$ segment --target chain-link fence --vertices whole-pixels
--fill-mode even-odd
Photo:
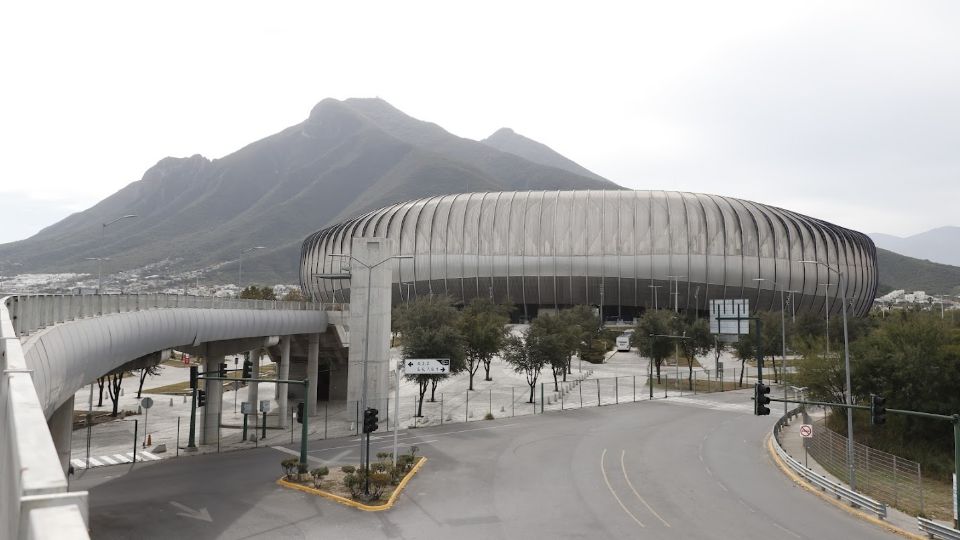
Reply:
[[[916,462],[854,442],[854,471],[857,490],[875,499],[914,515],[925,515],[924,487],[920,464]],[[812,421],[818,426],[815,430],[816,437],[804,439],[808,454],[831,474],[844,481],[849,478],[848,463],[847,438],[830,430],[826,425],[826,416],[822,416]]]

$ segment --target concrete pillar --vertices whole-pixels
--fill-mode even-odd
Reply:
[[[290,414],[288,410],[288,400],[289,388],[287,384],[276,383],[278,405],[279,425],[283,428],[288,427],[288,422]],[[277,380],[289,380],[290,356],[291,336],[282,336],[280,343],[281,357],[278,371]]]
[[[74,403],[74,397],[72,396],[58,408],[48,420],[48,426],[64,472],[66,473],[69,465],[72,447],[72,431]]]
[[[259,415],[259,404],[258,383],[253,380],[248,383],[248,396],[247,401],[251,404],[252,410],[254,415]],[[260,347],[250,351],[249,355],[252,362],[252,371],[251,378],[255,379],[259,379],[260,360],[261,352]],[[248,416],[248,421],[250,428],[248,432],[251,440],[255,440],[260,437],[253,428],[256,422],[254,416]]]
[[[350,334],[348,384],[348,406],[361,399],[363,380],[363,366],[365,346],[369,335],[367,366],[367,394],[368,406],[376,406],[389,397],[389,349],[391,306],[391,286],[392,269],[396,267],[396,261],[390,260],[377,264],[394,254],[392,238],[353,238],[351,255],[363,263],[351,263],[350,298]],[[377,265],[371,271],[366,267]]]
[[[315,416],[317,413],[317,405],[319,385],[319,349],[320,335],[316,333],[312,333],[308,337],[307,377],[310,383],[309,390],[309,394],[305,397],[306,411],[309,416]]]
[[[223,397],[223,385],[221,381],[211,380],[204,382],[204,389],[206,393],[206,404],[202,409],[202,426],[200,434],[200,444],[216,444],[218,439],[218,433]],[[219,364],[225,361],[223,356],[205,354],[204,372],[217,374]]]

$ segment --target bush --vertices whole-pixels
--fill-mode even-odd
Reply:
[[[325,466],[313,469],[310,473],[314,483],[314,487],[319,489],[321,485],[323,478],[324,477],[329,474],[329,469]]]
[[[488,412],[484,417],[485,420],[494,420],[495,417],[494,416],[491,412]]]
[[[357,498],[363,493],[363,482],[360,474],[354,472],[346,474],[343,480],[344,486],[348,488],[352,497]]]
[[[392,457],[392,452],[378,452],[376,455],[379,460],[383,462],[389,461]]]
[[[370,475],[370,494],[373,499],[379,499],[382,495],[386,488],[391,482],[391,478],[389,474],[381,472],[377,472]]]
[[[285,475],[286,479],[291,480],[293,476],[297,471],[299,463],[299,459],[294,457],[295,458],[288,458],[281,461],[281,465]]]
[[[389,466],[389,464],[384,462],[375,462],[370,465],[370,468],[375,472],[385,472]]]
[[[356,468],[350,465],[346,465],[341,467],[341,471],[347,474],[352,474],[356,472]]]
[[[412,458],[416,456],[416,453],[420,450],[418,446],[414,445],[413,444],[410,448],[410,455]]]

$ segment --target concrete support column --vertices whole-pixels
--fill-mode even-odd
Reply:
[[[251,380],[248,384],[248,396],[247,400],[251,405],[254,414],[259,415],[259,405],[258,382]],[[255,379],[259,379],[260,360],[261,354],[261,350],[259,347],[250,351],[249,354],[252,364],[252,371],[251,378]],[[256,440],[259,436],[252,428],[256,420],[252,417],[248,417],[248,421],[251,429],[249,431],[250,440]]]
[[[66,474],[69,464],[71,455],[72,443],[72,428],[74,404],[74,397],[72,396],[58,408],[48,420],[48,426],[64,472]]]
[[[318,385],[319,373],[319,349],[320,335],[316,333],[308,335],[307,377],[310,381],[309,390],[309,394],[305,396],[306,404],[306,413],[310,416],[315,416],[317,413],[317,407],[319,384]]]
[[[352,402],[360,400],[362,395],[364,353],[367,352],[367,407],[381,406],[389,396],[389,353],[391,302],[391,284],[392,270],[397,264],[395,260],[383,261],[394,254],[392,238],[353,238],[351,255],[364,264],[351,263],[349,328],[350,334],[348,383],[348,406],[353,406]]]
[[[202,410],[202,426],[200,434],[200,445],[217,444],[223,397],[223,385],[221,381],[213,380],[208,380],[203,382],[206,395],[206,404]],[[217,373],[219,364],[225,361],[223,356],[213,356],[205,354],[204,372],[213,374]]]
[[[288,409],[288,399],[289,389],[286,383],[282,384],[276,383],[279,421],[280,427],[285,428],[288,426],[288,420],[290,415]],[[277,380],[289,380],[290,356],[291,336],[282,336],[280,343],[281,358],[277,376]]]

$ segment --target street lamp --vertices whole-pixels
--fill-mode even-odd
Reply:
[[[826,283],[818,283],[818,286],[824,287],[825,293],[825,302],[826,324],[826,351],[829,356],[830,350],[830,335],[829,326],[830,318],[829,313],[830,309],[829,296],[829,288],[836,285],[828,282]]]
[[[240,251],[238,270],[238,287],[242,293],[243,288],[242,285],[242,258],[244,254],[256,250],[265,249],[265,246],[256,246],[248,248],[242,249]]]
[[[139,216],[134,214],[129,214],[114,219],[108,222],[102,223],[101,231],[100,248],[102,253],[104,249],[105,235],[105,231],[107,227],[122,220],[134,218]],[[102,274],[102,261],[107,259],[101,257],[95,259],[98,260],[98,284],[97,293],[102,295],[102,282],[101,278]],[[92,260],[93,258],[87,259]]]
[[[674,305],[675,309],[675,313],[678,313],[679,293],[679,279],[688,276],[682,275],[668,275],[667,277],[672,280],[674,280],[675,285],[675,289],[674,296],[675,300]]]
[[[828,270],[834,272],[838,275],[838,279],[843,282],[843,287],[841,295],[844,339],[845,383],[846,404],[849,406],[846,411],[847,417],[847,452],[849,483],[851,489],[855,489],[854,448],[853,439],[852,398],[850,374],[849,351],[849,345],[846,308],[847,280],[843,272],[840,268],[831,266],[821,261],[801,260],[800,263],[805,264],[816,264],[822,266]]]
[[[658,311],[658,300],[657,289],[661,288],[663,286],[659,285],[651,285],[653,284],[647,286],[652,289],[654,294],[654,309]]]
[[[784,308],[785,304],[784,289],[780,288],[781,304],[781,316],[782,338],[782,359],[781,366],[782,372],[781,377],[784,390],[784,417],[788,413],[786,400],[787,398],[786,373],[786,359],[785,354],[786,350],[785,343],[785,313]],[[776,289],[780,284],[774,281],[763,278],[753,278],[753,281],[760,283],[766,281],[770,281]]]
[[[360,409],[365,413],[367,409],[367,377],[368,367],[370,312],[370,302],[371,296],[370,291],[372,284],[372,273],[374,269],[383,264],[394,259],[412,259],[415,257],[408,255],[399,255],[389,256],[371,265],[364,262],[350,254],[332,253],[327,256],[334,257],[347,258],[367,269],[367,282],[366,315],[365,334],[362,367],[361,404]],[[365,447],[362,436],[360,439],[360,447],[361,465],[367,464],[365,471],[366,471],[365,492],[369,493],[369,472],[368,468],[369,460],[369,456],[365,454]],[[369,439],[369,432],[366,437]]]

